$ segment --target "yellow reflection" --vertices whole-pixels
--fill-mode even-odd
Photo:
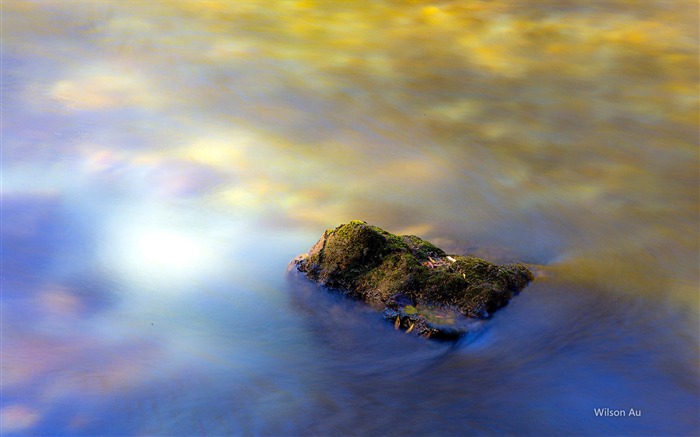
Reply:
[[[264,182],[258,182],[257,184],[250,186],[238,186],[220,191],[217,196],[220,201],[236,208],[247,208],[250,213],[257,210],[266,203],[267,203],[265,198],[261,197],[261,193],[267,192],[268,188]]]
[[[217,168],[233,170],[243,170],[246,166],[249,160],[246,154],[250,153],[250,149],[255,143],[255,139],[253,135],[245,132],[233,133],[221,138],[203,138],[193,141],[191,145],[183,148],[176,152],[177,156],[196,162]]]
[[[420,224],[416,224],[411,226],[405,227],[400,228],[396,230],[391,231],[395,233],[401,235],[409,235],[424,236],[430,233],[434,228],[433,224],[425,223]]]
[[[518,219],[540,210],[565,223],[567,244],[610,244],[615,262],[624,263],[628,241],[646,232],[661,233],[655,224],[663,222],[674,239],[697,237],[673,226],[673,215],[686,216],[697,213],[697,137],[698,103],[696,2],[678,1],[670,8],[663,2],[608,1],[605,7],[561,4],[553,9],[549,1],[471,1],[353,2],[313,1],[286,2],[243,1],[155,2],[147,8],[127,2],[109,4],[116,12],[84,39],[101,55],[62,69],[49,79],[51,96],[67,108],[96,111],[127,106],[168,109],[158,114],[188,123],[174,124],[180,143],[148,151],[110,151],[93,144],[86,146],[84,167],[91,173],[125,173],[140,186],[162,185],[166,193],[182,193],[191,174],[177,171],[177,165],[211,168],[210,174],[226,175],[207,188],[208,198],[244,214],[300,221],[324,228],[351,219],[401,221],[399,227],[421,226],[432,219],[473,221],[468,226],[487,227],[509,213],[516,229]],[[19,36],[32,20],[51,24],[51,10],[11,1],[7,8],[32,11],[23,21],[5,20]],[[640,228],[637,235],[608,229],[605,220],[585,220],[583,210]],[[158,255],[149,248],[183,239],[161,237],[139,249],[158,265]],[[57,5],[66,16],[91,21],[80,9]],[[113,47],[114,40],[128,47],[129,57]],[[138,61],[151,69],[134,68]],[[247,128],[230,128],[237,121]]]
[[[158,97],[153,93],[153,89],[143,77],[134,73],[117,67],[101,66],[84,69],[73,74],[76,77],[56,81],[51,90],[51,95],[69,109],[90,110],[100,110],[118,108],[126,106],[134,106],[151,107],[158,103]]]

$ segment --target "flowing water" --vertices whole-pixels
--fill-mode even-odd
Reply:
[[[2,2],[2,400],[1,435],[698,435],[699,425],[698,319],[699,211],[698,114],[698,4],[694,1],[388,1],[250,1],[6,1]],[[287,262],[310,247],[325,229],[359,218],[393,232],[417,234],[454,253],[473,253],[497,262],[519,260],[535,265],[537,279],[477,332],[457,343],[430,342],[398,332],[378,314],[287,271]]]

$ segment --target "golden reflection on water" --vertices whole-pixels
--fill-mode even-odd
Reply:
[[[520,246],[521,255],[533,241],[548,237],[560,244],[562,272],[582,280],[651,292],[661,287],[687,303],[696,302],[698,222],[698,34],[696,2],[679,0],[672,2],[447,1],[365,2],[287,1],[274,3],[249,1],[97,2],[4,2],[7,54],[42,57],[52,68],[39,67],[29,75],[39,85],[18,90],[25,107],[51,112],[69,121],[91,116],[96,131],[75,139],[70,151],[82,160],[87,179],[125,185],[125,180],[164,198],[199,194],[215,204],[271,224],[295,224],[319,230],[358,217],[395,230],[414,229],[424,236],[459,245],[475,236],[478,244],[508,232],[493,244]],[[106,131],[127,131],[138,143],[102,132],[117,113],[136,114]]]

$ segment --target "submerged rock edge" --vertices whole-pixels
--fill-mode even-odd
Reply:
[[[384,312],[385,317],[393,321],[395,328],[426,337],[457,339],[469,330],[466,318],[486,319],[506,304],[535,278],[532,273],[523,263],[497,265],[476,257],[448,254],[428,241],[412,235],[398,236],[358,219],[326,231],[307,253],[297,256],[290,264],[290,269],[296,268],[310,279],[352,297],[360,299]]]

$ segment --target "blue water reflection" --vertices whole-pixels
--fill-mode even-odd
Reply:
[[[458,344],[428,342],[396,332],[381,316],[359,303],[340,297],[285,269],[295,249],[314,239],[307,235],[292,237],[286,232],[257,231],[213,215],[184,219],[175,209],[158,220],[174,236],[189,232],[216,254],[218,264],[202,266],[202,275],[192,265],[178,266],[179,258],[134,245],[132,253],[120,253],[125,248],[98,245],[111,236],[94,233],[113,217],[69,214],[81,206],[51,198],[5,202],[6,262],[3,295],[3,421],[8,433],[66,435],[216,435],[251,434],[280,435],[356,433],[370,435],[392,432],[411,434],[633,434],[684,433],[696,426],[697,415],[688,407],[697,401],[698,383],[692,344],[696,335],[675,312],[635,296],[617,296],[595,289],[537,282],[486,325],[480,336]],[[641,418],[595,418],[593,408],[642,409]],[[143,259],[143,272],[133,260],[145,252],[161,271]],[[191,250],[185,238],[176,249]]]

